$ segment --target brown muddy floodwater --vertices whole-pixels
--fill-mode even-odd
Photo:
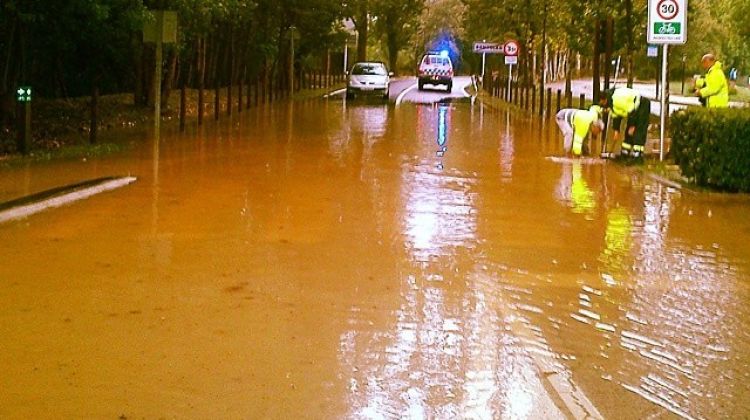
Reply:
[[[0,419],[183,419],[410,418],[417,419],[660,418],[748,418],[750,414],[750,245],[750,201],[747,197],[686,192],[664,186],[634,170],[617,164],[557,163],[544,158],[562,150],[555,124],[467,103],[392,106],[349,103],[334,99],[267,106],[181,137],[171,132],[117,156],[0,169],[0,201],[66,184],[109,175],[136,175],[136,184],[0,226]]]

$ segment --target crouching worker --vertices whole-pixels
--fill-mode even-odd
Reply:
[[[601,119],[601,107],[594,105],[589,110],[571,109],[573,108],[561,109],[556,116],[556,121],[564,137],[564,141],[563,145],[566,156],[574,156],[579,157],[583,154],[584,143],[590,133],[593,135],[599,135],[603,129],[604,125]]]
[[[612,126],[614,134],[614,141],[618,140],[621,121],[626,117],[626,126],[625,135],[621,145],[621,156],[635,158],[641,158],[644,152],[650,116],[650,99],[641,96],[634,88],[618,87],[604,92],[600,99],[600,106],[611,109],[612,115]]]

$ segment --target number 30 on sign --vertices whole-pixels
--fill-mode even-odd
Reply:
[[[648,9],[649,13],[648,34],[648,43],[659,44],[684,44],[687,39],[687,0],[649,0],[649,4]]]

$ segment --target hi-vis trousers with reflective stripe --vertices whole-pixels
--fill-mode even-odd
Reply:
[[[642,97],[638,106],[627,118],[624,139],[622,143],[622,154],[627,156],[640,157],[644,152],[650,116],[650,109],[651,107],[649,98]],[[631,127],[635,128],[632,136],[629,132]]]
[[[562,109],[556,115],[556,121],[563,135],[563,146],[565,154],[569,154],[573,146],[574,129],[573,124],[573,120],[576,110],[572,109]]]

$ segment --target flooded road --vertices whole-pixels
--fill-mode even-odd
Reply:
[[[329,99],[267,106],[181,137],[173,132],[116,156],[0,169],[0,197],[3,201],[68,183],[105,176],[136,176],[136,183],[71,205],[0,225],[0,364],[0,418],[358,418],[745,418],[750,416],[750,309],[750,201],[745,197],[685,192],[661,185],[632,169],[610,163],[558,163],[544,158],[562,152],[556,124],[467,102],[392,106]]]

